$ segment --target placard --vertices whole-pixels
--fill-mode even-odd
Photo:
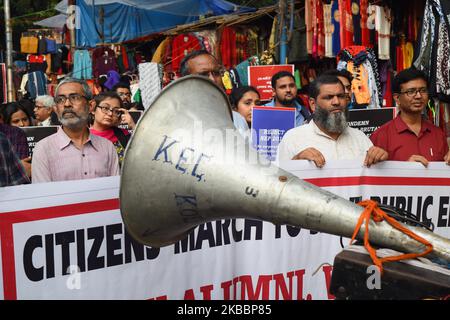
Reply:
[[[138,121],[142,115],[143,113],[143,111],[139,111],[137,110],[135,111],[129,111],[130,114],[132,118],[136,125],[137,125]],[[134,130],[130,128],[128,124],[124,123],[121,123],[118,127],[122,129],[128,130],[130,133]]]
[[[267,65],[265,66],[249,66],[248,73],[248,81],[249,85],[254,87],[259,91],[261,101],[267,101],[272,99],[272,91],[271,80],[273,75],[281,71],[288,71],[294,75],[294,65]]]
[[[259,107],[253,107],[252,112],[252,143],[255,149],[260,153],[267,156],[268,160],[275,161],[278,146],[285,133],[289,130],[295,127],[295,108]]]
[[[348,119],[349,126],[360,130],[365,133],[369,137],[377,129],[386,123],[394,119],[396,112],[396,108],[380,108],[378,109],[366,109],[350,110],[349,113],[349,121]]]
[[[29,151],[29,155],[32,156],[36,143],[45,138],[57,132],[59,126],[31,126],[29,127],[22,127],[21,129],[26,133]]]

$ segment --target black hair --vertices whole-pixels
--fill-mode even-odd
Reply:
[[[351,83],[353,79],[353,77],[351,73],[347,70],[343,69],[344,70],[330,69],[322,73],[321,75],[327,75],[339,77],[339,76],[344,77]]]
[[[26,115],[29,121],[31,127],[31,125],[33,125],[32,117],[26,107],[25,107],[18,102],[12,102],[7,104],[5,108],[3,109],[3,113],[4,123],[11,125],[11,119],[13,114],[19,111],[23,111]]]
[[[393,93],[400,93],[401,91],[401,85],[407,82],[417,79],[423,79],[426,83],[428,87],[428,78],[424,72],[416,69],[414,68],[409,68],[403,70],[397,74],[394,78],[392,82],[392,89]]]
[[[240,86],[242,87],[233,88],[233,89],[229,97],[230,103],[233,108],[237,108],[239,102],[245,94],[246,93],[251,91],[257,93],[259,97],[259,93],[256,88],[255,88],[251,86]]]
[[[309,86],[309,94],[310,98],[316,99],[320,92],[320,88],[322,85],[329,84],[340,84],[343,88],[344,90],[344,87],[342,83],[337,76],[327,75],[321,75],[315,79]]]
[[[293,74],[291,72],[285,71],[279,71],[272,76],[271,81],[272,88],[275,89],[276,87],[276,82],[280,79],[285,77],[289,77],[293,79],[295,83],[295,78]]]
[[[34,112],[35,104],[32,100],[23,98],[18,101],[17,102],[28,111],[27,114],[31,116],[33,118],[35,117]]]
[[[131,91],[130,86],[130,85],[125,82],[120,82],[118,83],[113,86],[111,91],[116,92],[118,88],[123,88],[127,89]]]
[[[102,92],[95,96],[94,97],[93,99],[95,103],[95,110],[100,104],[100,103],[106,99],[115,99],[119,100],[120,108],[123,108],[123,103],[121,99],[118,94],[114,91],[105,91],[107,92]],[[94,115],[90,112],[88,122],[89,126],[93,125],[95,121]]]
[[[103,100],[108,99],[116,99],[118,100],[120,104],[120,108],[123,108],[123,104],[122,100],[118,94],[116,92],[112,91],[106,91],[108,92],[104,92],[97,94],[99,95],[94,96],[95,106],[96,108]]]
[[[203,49],[203,50],[192,51],[192,52],[185,56],[182,60],[180,64],[180,72],[181,76],[186,76],[190,74],[189,68],[188,65],[189,60],[190,60],[202,55],[207,55],[213,57],[216,61],[216,58],[210,53],[206,50]]]

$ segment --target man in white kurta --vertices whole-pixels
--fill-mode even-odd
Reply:
[[[365,157],[367,152],[373,145],[369,138],[361,131],[350,127],[347,127],[336,140],[331,137],[324,132],[316,125],[314,121],[310,121],[309,123],[289,130],[284,136],[278,148],[279,160],[292,160],[299,152],[309,148],[315,148],[323,155],[325,159],[332,160],[354,159],[358,158]]]
[[[323,167],[327,160],[342,160],[349,159],[364,158],[364,165],[368,166],[387,159],[388,155],[386,151],[373,145],[369,138],[363,133],[356,129],[348,127],[346,114],[347,96],[343,85],[337,77],[328,75],[324,75],[317,78],[310,86],[310,105],[314,113],[313,118],[309,123],[302,126],[291,129],[285,134],[278,148],[277,157],[279,161],[288,160],[309,160],[314,162],[317,167]]]

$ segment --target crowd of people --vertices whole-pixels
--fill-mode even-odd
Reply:
[[[125,123],[132,129],[136,126],[129,112],[138,108],[131,104],[131,90],[126,84],[119,83],[110,91],[93,96],[89,87],[83,80],[65,78],[58,85],[53,96],[38,96],[33,106],[27,106],[19,101],[2,106],[0,121],[0,186],[91,178],[118,175],[123,161],[124,151],[130,138],[129,131],[117,128],[120,123]],[[338,160],[363,158],[366,167],[385,160],[421,162],[426,167],[430,161],[443,161],[450,165],[450,154],[446,134],[425,118],[424,113],[428,100],[428,80],[423,72],[413,69],[406,69],[397,74],[393,81],[393,96],[399,111],[395,118],[378,129],[369,138],[362,132],[348,126],[348,110],[352,109],[352,76],[348,71],[329,70],[318,76],[309,86],[309,93],[307,97],[299,95],[292,73],[281,71],[272,76],[273,100],[264,105],[278,107],[290,107],[295,109],[295,127],[285,134],[278,148],[277,160],[310,160],[320,169],[329,160]],[[234,88],[229,97],[234,125],[242,134],[252,128],[252,107],[262,105],[257,89],[248,85]],[[217,59],[206,50],[193,51],[182,60],[180,67],[181,76],[200,75],[208,78],[223,90],[223,72]],[[20,128],[31,125],[60,125],[59,131],[37,143],[31,160],[29,156],[26,136]]]

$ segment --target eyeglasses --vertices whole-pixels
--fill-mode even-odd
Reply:
[[[110,112],[116,117],[120,117],[122,115],[122,111],[121,111],[117,108],[113,108],[109,105],[101,106],[100,105],[96,107],[98,108],[103,112],[101,113],[108,114]]]
[[[424,88],[415,88],[409,89],[403,92],[400,92],[400,94],[405,94],[409,97],[415,97],[418,92],[422,95],[427,95],[428,93],[428,89],[423,87]]]
[[[71,104],[78,104],[84,99],[82,98],[87,99],[87,97],[79,94],[73,93],[75,94],[69,94],[69,96],[59,95],[54,98],[54,100],[55,104],[60,105],[65,104],[68,98]]]
[[[39,110],[47,107],[40,105],[35,105],[34,109],[38,109]]]
[[[118,94],[120,97],[127,96],[131,97],[131,93],[128,92],[128,93],[119,92]]]
[[[195,74],[200,76],[209,77],[211,74],[214,77],[222,77],[224,74],[224,70],[222,69],[215,69],[217,70],[206,71],[200,72]]]

